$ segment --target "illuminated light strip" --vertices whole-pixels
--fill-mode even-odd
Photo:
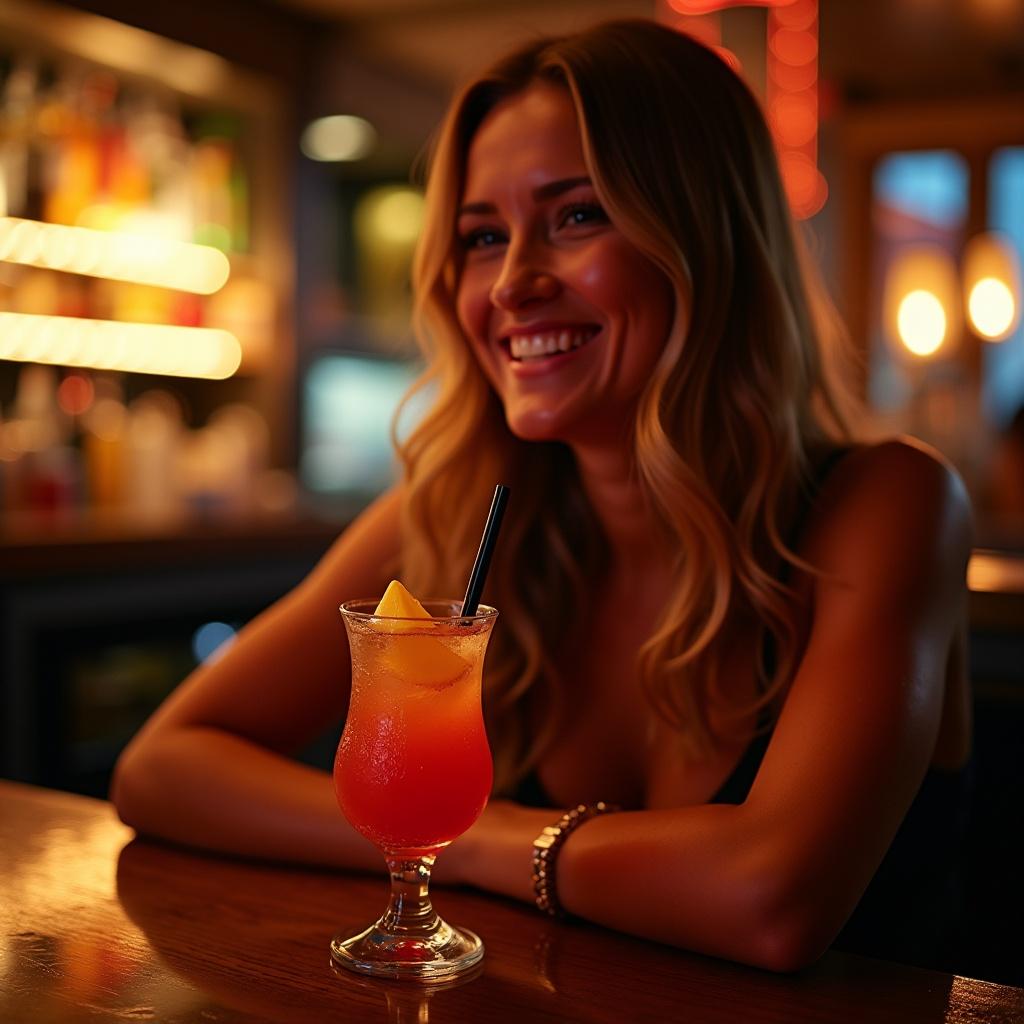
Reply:
[[[0,220],[0,260],[102,278],[163,287],[200,294],[210,294],[220,289],[226,282],[230,273],[230,264],[224,253],[213,247],[148,236],[46,223],[3,216]]]
[[[127,323],[66,317],[0,312],[0,359],[105,370],[210,379],[224,379],[233,375],[241,364],[242,347],[232,333],[218,329]]]

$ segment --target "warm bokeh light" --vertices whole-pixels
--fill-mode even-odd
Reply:
[[[900,339],[908,351],[920,357],[930,356],[939,350],[945,338],[947,323],[947,315],[939,298],[931,292],[921,289],[910,292],[900,302],[897,315],[897,320]]]
[[[381,189],[381,191],[372,197],[375,201],[370,209],[370,230],[383,242],[400,246],[409,246],[415,242],[421,230],[424,213],[424,198],[419,192],[408,188]]]
[[[228,331],[153,324],[139,324],[4,312],[0,312],[0,359],[117,371],[223,380],[236,372],[241,362],[241,345]]]
[[[779,156],[780,169],[788,198],[793,209],[797,216],[809,216],[821,209],[828,195],[827,183],[813,162],[798,151],[786,151]]]
[[[971,557],[967,572],[967,583],[972,592],[994,592],[1019,593],[1024,592],[1024,560],[984,552],[976,550]]]
[[[811,89],[817,89],[818,74],[816,61],[797,66],[786,64],[774,59],[771,65],[771,74],[773,83],[781,92],[798,93]]]
[[[970,291],[967,304],[970,321],[976,332],[989,341],[1002,340],[1010,334],[1016,319],[1016,305],[1013,294],[1005,282],[991,277],[986,277],[977,282]]]
[[[352,115],[332,115],[317,119],[309,124],[303,133],[300,144],[303,154],[314,160],[324,162],[349,162],[363,159],[371,153],[376,143],[377,133],[372,124],[360,117]]]
[[[778,3],[772,13],[774,19],[780,27],[800,30],[809,28],[817,19],[818,7],[817,0],[791,0],[791,2]]]
[[[947,249],[934,244],[905,245],[894,254],[885,271],[883,298],[883,325],[894,351],[903,356],[930,357],[941,351],[944,356],[959,340],[959,327],[962,317],[957,269],[953,257]]]
[[[0,260],[103,278],[162,287],[201,294],[212,294],[224,285],[230,275],[230,264],[224,253],[214,248],[153,236],[54,224],[4,216],[0,221]]]
[[[995,232],[984,232],[971,238],[965,248],[963,263],[963,279],[965,302],[971,326],[982,338],[993,342],[1005,340],[1014,332],[1018,323],[1022,298],[1020,266],[1013,243],[1007,237]]]
[[[57,401],[60,408],[65,414],[72,416],[78,416],[87,412],[92,405],[95,397],[94,385],[90,379],[80,374],[69,374],[61,382],[57,390]]]
[[[818,47],[815,33],[806,29],[798,30],[786,28],[780,28],[771,35],[769,45],[772,53],[782,62],[787,65],[796,66],[806,65],[816,59]]]
[[[769,115],[772,127],[778,140],[787,146],[797,149],[813,140],[817,133],[817,92],[809,91],[790,93],[783,93],[775,100],[770,109]]]

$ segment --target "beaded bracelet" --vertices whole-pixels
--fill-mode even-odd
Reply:
[[[552,916],[560,916],[563,912],[556,893],[556,858],[568,836],[581,825],[597,816],[618,811],[619,807],[600,801],[590,805],[581,804],[565,813],[554,825],[546,826],[534,842],[532,857],[533,871],[532,875],[536,906],[542,912]]]

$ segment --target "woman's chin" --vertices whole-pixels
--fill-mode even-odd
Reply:
[[[524,405],[505,403],[505,418],[509,431],[520,440],[532,442],[560,442],[573,447],[628,443],[635,414],[635,408],[625,412],[606,405],[583,408],[554,407],[532,403]]]
[[[506,423],[511,433],[521,440],[536,442],[567,440],[567,426],[562,417],[552,414],[548,411],[540,411],[534,410],[518,413],[514,410],[506,410]]]

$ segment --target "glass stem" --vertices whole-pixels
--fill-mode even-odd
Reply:
[[[381,919],[381,924],[387,932],[405,934],[411,937],[430,933],[438,927],[439,919],[432,906],[428,891],[431,871],[437,855],[430,854],[413,858],[385,855],[391,879],[391,893],[388,907]]]

